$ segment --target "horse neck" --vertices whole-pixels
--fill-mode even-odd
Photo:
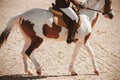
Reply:
[[[88,0],[82,5],[85,7],[86,7],[97,10],[101,10],[103,7],[105,3],[104,0]],[[80,16],[82,14],[86,14],[89,18],[91,22],[92,22],[92,21],[97,14],[97,12],[95,11],[85,9],[81,9],[80,12]]]

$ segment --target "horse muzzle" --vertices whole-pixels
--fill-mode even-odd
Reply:
[[[104,14],[105,17],[111,19],[113,19],[114,15],[114,14],[113,10],[112,12]]]
[[[114,14],[111,13],[107,15],[110,17],[108,18],[113,19],[114,15]]]

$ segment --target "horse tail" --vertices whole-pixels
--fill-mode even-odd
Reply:
[[[1,33],[0,38],[0,48],[2,46],[4,42],[6,42],[9,35],[11,31],[11,30],[13,27],[18,17],[19,16],[14,16],[16,17],[13,17],[8,21],[7,26],[3,32]]]

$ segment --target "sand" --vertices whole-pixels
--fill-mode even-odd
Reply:
[[[65,41],[61,42],[49,40],[44,42],[39,48],[34,51],[37,61],[41,64],[42,68],[42,76],[37,76],[36,71],[33,64],[29,59],[28,61],[29,65],[29,69],[33,72],[33,76],[29,76],[24,74],[24,70],[21,53],[24,43],[23,37],[18,28],[16,26],[12,31],[5,45],[4,44],[2,48],[0,48],[0,80],[120,80],[120,7],[120,0],[112,0],[113,4],[112,5],[115,13],[115,17],[111,20],[105,18],[100,14],[99,18],[94,28],[91,36],[89,40],[93,50],[95,53],[97,63],[100,70],[100,76],[94,75],[92,63],[89,55],[84,47],[82,47],[78,54],[76,59],[74,68],[75,70],[78,74],[78,76],[70,76],[70,74],[68,71],[68,69],[70,62],[74,46],[74,44],[68,45]],[[51,0],[4,0],[0,0],[0,33],[5,29],[7,21],[13,16],[17,14],[25,11],[29,9],[38,7],[39,8],[48,9],[48,7],[52,5],[50,4],[55,1]]]

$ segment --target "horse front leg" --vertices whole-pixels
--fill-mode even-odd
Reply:
[[[92,61],[94,68],[94,72],[98,75],[99,75],[99,71],[96,63],[95,56],[95,55],[88,41],[85,43],[85,48],[86,48],[92,60]]]
[[[76,46],[75,44],[74,50],[72,56],[71,62],[69,67],[69,71],[73,77],[74,76],[78,74],[73,70],[75,59],[77,55],[77,54],[81,47],[83,43],[83,41],[77,41]]]

